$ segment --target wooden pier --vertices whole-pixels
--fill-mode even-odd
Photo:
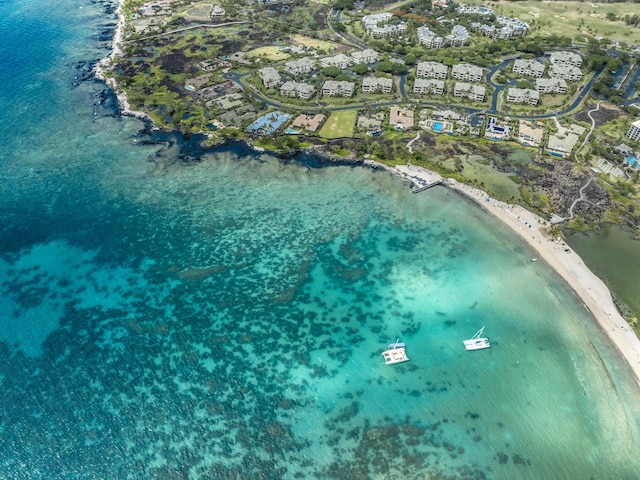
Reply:
[[[412,189],[412,193],[416,194],[417,193],[421,192],[439,184],[443,183],[443,182],[442,178],[433,182],[421,185],[422,186],[417,186]]]

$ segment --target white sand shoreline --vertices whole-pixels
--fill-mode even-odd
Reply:
[[[604,282],[589,270],[580,257],[565,246],[557,244],[541,230],[547,224],[543,219],[518,205],[510,205],[490,198],[486,192],[472,186],[462,184],[452,179],[445,179],[445,185],[475,202],[482,208],[495,216],[522,238],[565,280],[581,299],[628,364],[636,378],[636,382],[640,385],[640,340],[615,307],[611,294]],[[116,95],[123,114],[146,120],[151,119],[146,113],[132,110],[124,91],[118,89],[115,81],[103,74],[109,64],[122,54],[121,45],[123,40],[126,20],[122,11],[124,0],[120,0],[117,10],[118,22],[110,55],[100,61],[95,67],[95,75],[109,86]],[[399,166],[395,169],[366,159],[365,164],[386,170],[410,180],[415,179],[430,183],[441,179],[440,175],[417,166]]]
[[[547,222],[542,218],[519,205],[512,205],[490,198],[487,193],[475,187],[458,182],[453,179],[445,179],[443,184],[470,199],[508,226],[534,249],[539,257],[548,263],[568,284],[576,293],[595,318],[603,331],[609,338],[626,361],[636,378],[636,382],[640,385],[640,340],[633,330],[620,314],[615,306],[610,292],[602,280],[589,270],[580,257],[566,245],[549,237],[545,230]],[[429,183],[442,179],[440,175],[417,166],[399,166],[394,170],[376,163],[376,167],[383,167],[409,180],[416,180]]]

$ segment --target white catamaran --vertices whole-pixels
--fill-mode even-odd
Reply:
[[[490,347],[490,343],[488,339],[489,338],[481,337],[483,333],[485,326],[483,326],[479,331],[475,333],[471,339],[465,340],[463,342],[465,346],[466,350],[478,350],[488,348]]]
[[[388,349],[381,354],[385,361],[385,365],[394,364],[408,361],[409,359],[406,354],[406,344],[399,342],[398,338],[395,343],[388,344]]]

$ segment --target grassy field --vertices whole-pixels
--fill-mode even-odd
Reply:
[[[356,119],[358,111],[354,109],[355,110],[344,110],[331,113],[330,117],[325,122],[319,133],[320,137],[331,139],[331,138],[352,137],[354,133]]]
[[[267,46],[263,47],[260,47],[248,52],[248,56],[253,57],[260,57],[265,58],[269,60],[276,61],[288,59],[290,56],[289,54],[279,50],[274,46]]]
[[[530,0],[514,2],[487,2],[480,0],[464,0],[465,5],[489,6],[497,14],[516,17],[528,23],[532,27],[533,33],[555,34],[572,38],[581,35],[601,36],[615,40],[630,43],[640,43],[640,29],[627,26],[623,20],[624,16],[638,13],[640,9],[639,4],[629,3],[598,3],[567,1],[542,2],[538,0]],[[614,14],[618,20],[612,21],[606,19],[609,13]]]
[[[324,41],[301,35],[293,35],[292,39],[298,43],[305,46],[316,49],[322,49],[327,51],[331,51],[337,48],[336,43]]]

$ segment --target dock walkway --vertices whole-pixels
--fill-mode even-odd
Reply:
[[[421,167],[409,164],[407,165],[399,165],[395,168],[398,174],[399,174],[404,178],[410,181],[412,185],[412,193],[418,193],[437,185],[442,184],[444,180],[438,173],[425,170]]]

